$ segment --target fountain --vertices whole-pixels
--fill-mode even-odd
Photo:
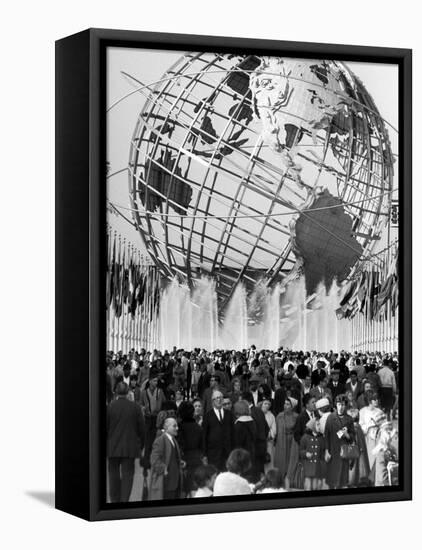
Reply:
[[[290,283],[281,300],[281,309],[282,313],[281,322],[283,329],[280,341],[282,346],[293,349],[327,351],[331,350],[350,349],[350,328],[347,321],[338,321],[335,311],[338,303],[338,296],[339,288],[335,280],[328,292],[323,284],[318,285],[316,292],[310,296],[306,296],[304,277]]]
[[[238,284],[229,303],[219,320],[215,282],[209,277],[201,276],[195,280],[195,287],[191,290],[174,278],[162,292],[160,307],[160,349],[183,348],[189,350],[195,348],[203,348],[207,350],[222,349],[233,349],[240,350],[255,344],[258,349],[276,349],[282,346],[289,349],[316,350],[321,351],[350,349],[350,330],[342,330],[348,321],[338,321],[335,312],[338,300],[338,286],[334,281],[328,293],[321,283],[314,294],[307,296],[303,277],[293,281],[286,288],[279,284],[270,289],[263,280],[257,283],[255,291],[248,298],[244,284]]]
[[[248,319],[246,293],[243,284],[238,284],[225,312],[219,337],[219,347],[225,349],[231,349],[240,350],[248,347],[248,327],[247,323]]]

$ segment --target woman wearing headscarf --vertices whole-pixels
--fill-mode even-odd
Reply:
[[[325,458],[328,463],[327,470],[327,483],[331,489],[336,489],[349,486],[349,470],[350,462],[349,458],[342,457],[342,447],[355,443],[355,432],[353,419],[346,413],[347,399],[344,394],[336,395],[335,402],[336,410],[328,416],[325,428],[326,449],[325,454]]]
[[[298,401],[291,397],[287,397],[284,402],[283,411],[278,414],[276,418],[276,439],[274,455],[274,467],[280,470],[284,483],[286,489],[290,488],[291,483],[294,477],[299,459],[299,446],[294,437],[294,429],[298,415],[294,410]]]

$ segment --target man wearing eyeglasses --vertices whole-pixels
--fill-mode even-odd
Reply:
[[[223,393],[217,389],[212,392],[211,400],[212,402],[212,408],[204,415],[203,426],[203,447],[204,461],[213,465],[221,471],[226,469],[225,464],[233,445],[233,419],[231,411],[223,409]]]

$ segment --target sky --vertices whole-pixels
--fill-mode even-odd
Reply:
[[[135,77],[144,84],[155,82],[185,53],[153,50],[145,50],[134,48],[109,48],[107,58],[107,105],[111,106],[134,90],[133,84],[120,72],[124,71]],[[133,93],[112,107],[107,114],[107,155],[112,173],[125,168],[128,163],[130,142],[138,115],[145,102],[145,97],[139,93]],[[394,128],[398,128],[398,67],[393,65],[366,63],[348,63],[347,67],[361,79],[374,100],[382,116]],[[107,179],[107,194],[111,201],[123,207],[130,207],[128,196],[128,179],[126,171]],[[114,215],[108,215],[110,226],[142,251],[142,242],[136,231],[123,219]],[[397,152],[397,134],[392,128],[388,127],[393,152]],[[131,219],[131,212],[126,210],[127,217]]]

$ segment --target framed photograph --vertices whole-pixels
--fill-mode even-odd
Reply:
[[[400,49],[91,29],[56,42],[56,508],[89,520],[98,520],[374,502],[411,500],[411,50]]]

